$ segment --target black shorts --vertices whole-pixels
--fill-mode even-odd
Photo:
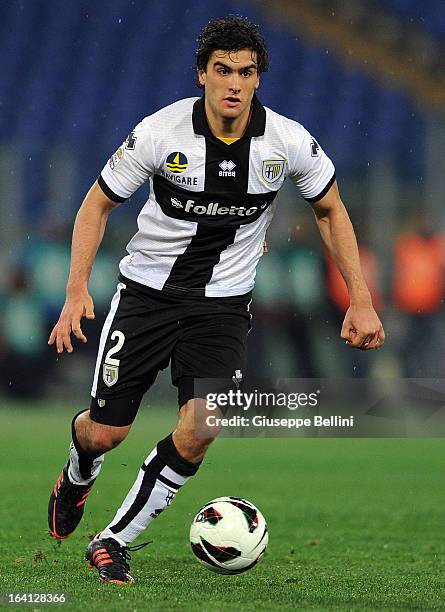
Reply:
[[[232,378],[238,370],[245,371],[247,352],[246,342],[250,324],[249,306],[252,293],[233,297],[203,297],[171,295],[145,286],[121,276],[117,291],[112,300],[110,311],[102,329],[91,396],[90,417],[99,423],[117,426],[130,425],[135,418],[143,395],[154,382],[159,371],[166,368],[171,361],[172,382],[178,389],[178,402],[180,407],[194,397],[194,378]]]

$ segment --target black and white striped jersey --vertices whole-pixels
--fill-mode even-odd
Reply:
[[[120,271],[126,277],[153,288],[177,294],[186,293],[210,297],[242,295],[253,289],[256,265],[263,251],[263,242],[274,211],[274,199],[287,176],[293,180],[306,200],[313,203],[325,194],[335,180],[334,166],[317,142],[301,125],[266,108],[254,97],[250,122],[243,137],[229,145],[214,136],[207,123],[204,108],[204,98],[192,98],[181,100],[143,119],[104,167],[98,180],[103,191],[112,201],[123,202],[148,180],[150,184],[150,194],[138,217],[138,230],[127,246],[128,255],[120,261]]]

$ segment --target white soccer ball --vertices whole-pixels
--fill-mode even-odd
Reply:
[[[252,568],[261,558],[265,551],[268,544],[268,530],[266,522],[260,511],[250,502],[241,498],[229,496],[217,498],[209,502],[199,510],[192,523],[190,530],[190,539],[192,550],[198,561],[212,571],[223,574],[239,574]]]

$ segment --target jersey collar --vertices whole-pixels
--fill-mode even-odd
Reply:
[[[243,137],[254,137],[263,136],[265,132],[266,116],[266,112],[263,106],[255,95],[254,96],[252,102],[252,113],[249,124]],[[204,95],[194,103],[193,108],[192,117],[193,129],[196,134],[207,136],[211,136],[212,133],[208,125],[205,113],[205,97]]]

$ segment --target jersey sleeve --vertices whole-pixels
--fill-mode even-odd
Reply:
[[[98,178],[98,184],[107,196],[115,202],[123,202],[127,199],[144,183],[154,174],[155,156],[153,141],[149,126],[145,119],[129,134],[127,138],[106,163]]]
[[[336,178],[334,165],[315,139],[304,127],[300,126],[301,132],[296,135],[299,142],[296,147],[292,147],[293,151],[288,161],[289,175],[299,190],[303,198],[312,203],[316,202],[326,195]]]

